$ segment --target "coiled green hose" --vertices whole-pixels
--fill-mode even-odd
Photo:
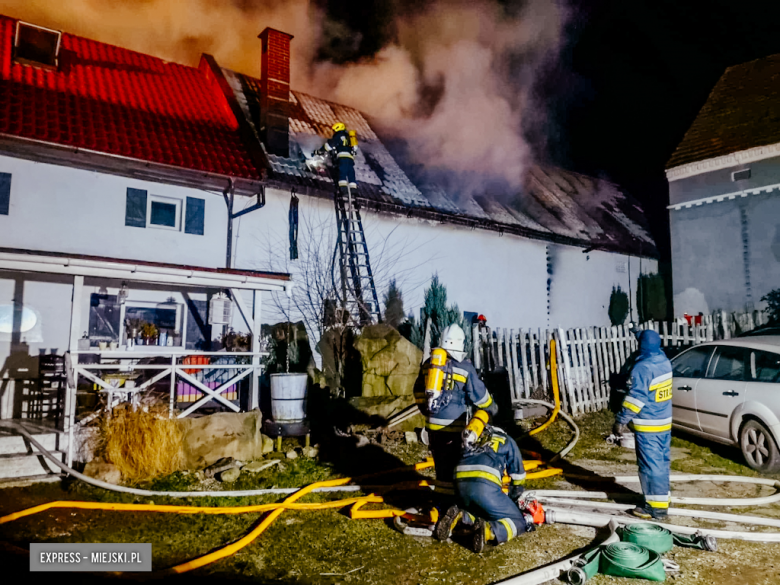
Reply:
[[[659,554],[664,554],[673,548],[674,544],[672,533],[664,528],[655,524],[647,523],[639,523],[625,526],[622,530],[621,539],[624,542],[633,543],[642,547],[646,548]]]
[[[604,574],[620,577],[642,578],[654,581],[664,581],[666,577],[664,566],[658,553],[630,542],[621,542],[610,544],[603,548],[600,560],[599,571]]]

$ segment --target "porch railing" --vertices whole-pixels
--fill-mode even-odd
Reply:
[[[250,392],[254,394],[259,391],[259,377],[262,373],[261,359],[268,352],[226,352],[144,351],[140,348],[130,351],[102,351],[94,350],[73,352],[66,357],[67,388],[65,405],[66,419],[66,431],[69,435],[69,447],[68,464],[72,463],[72,447],[74,430],[99,414],[94,413],[85,419],[76,422],[77,393],[80,381],[85,380],[97,386],[97,392],[106,395],[106,408],[109,414],[112,408],[122,402],[138,405],[143,394],[163,384],[167,378],[169,387],[169,412],[171,417],[184,418],[213,400],[236,412],[240,412],[240,407],[224,396],[247,377],[252,376]],[[185,386],[203,395],[193,402],[188,391],[187,408],[175,415],[178,390]],[[123,378],[146,377],[141,383],[122,386],[111,383],[111,379],[118,381]],[[194,356],[209,359],[207,364],[201,359],[194,363],[186,363],[185,359]],[[204,379],[209,373],[219,381],[210,384]],[[86,356],[97,356],[96,364],[86,361]],[[153,360],[158,363],[144,363]]]

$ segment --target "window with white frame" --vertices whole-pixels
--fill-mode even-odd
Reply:
[[[174,231],[180,231],[182,201],[179,199],[150,195],[147,211],[147,227],[151,227],[176,230]]]
[[[183,231],[187,234],[204,235],[205,229],[205,200],[195,197],[176,198],[150,194],[145,190],[133,188],[127,188],[125,219],[125,226],[144,228],[148,227],[178,231]]]

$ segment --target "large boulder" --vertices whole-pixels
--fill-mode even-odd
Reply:
[[[273,444],[270,438],[262,434],[262,416],[259,410],[243,413],[218,413],[197,418],[185,418],[178,421],[184,436],[184,469],[195,470],[210,466],[220,459],[229,457],[241,461],[250,461],[261,458],[269,445]]]
[[[354,346],[360,355],[362,366],[362,397],[397,396],[409,396],[413,394],[413,387],[419,373],[422,359],[422,351],[403,337],[397,330],[386,324],[378,324],[363,328],[361,335],[354,341]]]
[[[392,417],[415,403],[413,396],[403,395],[405,396],[355,397],[348,400],[349,405],[354,409],[367,417],[367,422],[377,424],[383,424],[380,420],[386,421]],[[410,418],[394,426],[392,430],[406,431],[410,431],[418,427],[424,426],[425,419],[419,412]]]

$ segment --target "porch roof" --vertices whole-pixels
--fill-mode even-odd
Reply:
[[[120,280],[194,287],[247,289],[265,291],[287,291],[292,285],[290,274],[218,268],[197,267],[157,262],[141,261],[74,254],[6,248],[0,247],[0,270],[10,270],[110,278]]]

